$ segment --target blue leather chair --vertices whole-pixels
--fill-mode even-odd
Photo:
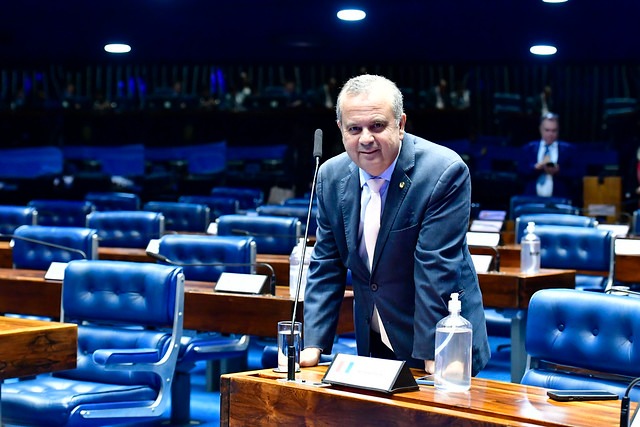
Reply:
[[[253,237],[242,236],[197,235],[187,234],[168,234],[159,239],[158,253],[177,264],[183,266],[185,276],[187,280],[214,282],[218,280],[221,273],[225,271],[229,272],[250,274],[255,271],[256,255],[256,244]],[[207,264],[231,264],[229,265],[206,265]]]
[[[190,264],[183,267],[186,280],[203,281],[217,281],[223,271],[251,274],[254,270],[256,259],[256,246],[253,237],[169,234],[162,237],[159,242],[158,253],[177,264]],[[182,339],[180,356],[174,380],[172,406],[172,423],[176,425],[187,425],[190,421],[190,412],[191,372],[197,361],[218,361],[241,358],[246,360],[250,339],[247,335],[225,335],[213,332],[186,331]],[[213,263],[242,264],[235,266],[206,266]]]
[[[283,200],[282,205],[293,206],[301,206],[308,207],[309,203],[309,198],[307,197],[292,197],[294,198],[290,198]],[[317,200],[315,197],[312,205],[314,206],[317,204]]]
[[[0,205],[0,234],[12,234],[16,228],[22,225],[36,225],[38,220],[37,215],[37,211],[34,207],[26,206]]]
[[[61,320],[78,324],[78,357],[76,369],[3,384],[2,389],[2,421],[9,424],[50,426],[87,426],[142,422],[157,419],[169,409],[171,388],[178,357],[183,325],[184,276],[181,268],[149,263],[95,260],[91,261],[71,261],[67,267],[62,290]]]
[[[66,200],[57,200],[40,199],[28,201],[28,205],[36,208],[38,215],[38,225],[53,226],[85,227],[87,215],[95,210],[95,206],[90,202],[86,201]]]
[[[87,216],[87,227],[98,230],[99,240],[99,245],[105,247],[142,248],[146,248],[151,239],[158,239],[164,234],[164,217],[161,213],[142,211],[97,211],[93,212]]]
[[[294,217],[251,215],[237,215],[223,215],[216,220],[217,224],[217,234],[223,236],[251,236],[255,238],[258,253],[263,254],[283,254],[290,255],[298,240],[301,235],[301,225],[299,219]]]
[[[542,225],[559,225],[585,227],[597,227],[598,222],[595,218],[586,216],[558,213],[532,213],[530,214],[523,214],[516,218],[515,223],[515,241],[520,242],[528,223],[533,221],[537,226]]]
[[[612,231],[589,227],[580,227],[556,225],[541,225],[536,227],[535,232],[541,240],[541,268],[573,269],[578,270],[576,276],[576,289],[597,291],[602,292],[610,288],[613,284],[615,260],[614,255],[614,237]]]
[[[510,198],[509,205],[509,218],[515,220],[520,213],[519,206],[527,204],[527,205],[531,204],[541,206],[567,205],[571,206],[572,202],[570,199],[562,197],[545,197],[526,195],[515,195]]]
[[[579,291],[568,289],[549,289],[536,292],[530,300],[525,345],[530,359],[521,383],[552,389],[606,389],[622,396],[631,380],[640,376],[640,342],[636,338],[640,332],[640,299],[626,296]],[[632,401],[640,400],[640,391],[636,387],[631,394]]]
[[[63,227],[32,225],[24,225],[15,229],[12,250],[13,268],[22,269],[47,270],[52,262],[68,263],[73,260],[82,259],[98,259],[98,234],[95,229],[80,227]]]
[[[125,210],[129,211],[138,210],[141,208],[141,203],[140,198],[137,194],[120,192],[90,192],[85,195],[85,200],[93,203],[98,211],[114,211]]]
[[[246,188],[224,187],[214,187],[211,191],[211,195],[218,196],[228,197],[237,199],[239,203],[239,210],[245,212],[251,210],[255,210],[256,208],[264,203],[264,193],[262,190],[255,188]]]
[[[178,201],[182,203],[188,203],[205,205],[209,207],[210,211],[210,219],[213,220],[222,215],[235,214],[239,212],[239,201],[235,197],[204,195],[186,195],[179,197]]]
[[[514,219],[526,214],[553,213],[558,214],[579,215],[580,211],[578,208],[568,204],[540,203],[530,203],[528,204],[523,204],[516,207],[512,213]]]
[[[308,206],[308,200],[306,206],[291,204],[293,205],[281,205],[269,204],[260,206],[256,209],[257,215],[277,216],[296,217],[301,223],[301,233],[304,233],[306,225]],[[311,215],[309,219],[309,227],[308,236],[315,236],[317,227],[317,207],[312,205]]]
[[[161,212],[165,218],[165,230],[170,231],[205,232],[210,222],[210,208],[204,204],[177,202],[151,201],[143,204],[143,211]]]

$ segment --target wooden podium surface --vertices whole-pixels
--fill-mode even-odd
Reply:
[[[437,390],[432,386],[421,386],[419,391],[400,393],[392,395],[334,386],[322,388],[302,384],[278,381],[279,378],[286,378],[286,374],[276,374],[271,369],[241,373],[222,375],[221,380],[220,426],[320,425],[335,426],[395,425],[422,426],[569,426],[577,427],[614,426],[619,424],[620,410],[620,401],[560,402],[548,399],[544,388],[473,378],[470,391],[461,393],[448,393]],[[325,366],[304,369],[296,375],[296,379],[312,382],[320,381],[326,370]]]

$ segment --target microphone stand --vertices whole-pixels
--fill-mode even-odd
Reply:
[[[296,317],[302,277],[305,260],[311,212],[312,212],[315,189],[320,160],[321,149],[318,149],[318,140],[322,138],[322,130],[316,130],[315,137],[314,151],[315,167],[311,188],[304,237],[301,252],[301,261],[299,265],[295,294],[294,304],[291,323],[291,332],[288,338],[288,343],[287,360],[288,364],[287,375],[287,381],[295,381],[295,371],[296,373],[295,360],[294,328]]]
[[[147,251],[146,254],[152,258],[171,265],[183,267],[246,267],[248,266],[265,267],[271,272],[269,287],[271,295],[275,296],[276,292],[276,280],[275,271],[271,265],[267,263],[225,263],[221,262],[203,263],[186,263],[174,261],[163,255],[155,252]]]

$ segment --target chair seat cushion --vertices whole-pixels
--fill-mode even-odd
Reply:
[[[82,382],[49,376],[38,377],[38,382],[26,381],[10,382],[2,385],[2,414],[3,422],[11,424],[15,423],[45,425],[53,427],[64,425],[68,419],[70,411],[78,405],[105,404],[106,403],[128,401],[148,404],[156,398],[158,392],[147,386],[129,385],[125,386],[90,382]],[[24,408],[25,398],[29,401],[31,410],[25,413]]]

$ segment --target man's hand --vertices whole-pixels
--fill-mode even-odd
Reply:
[[[433,360],[425,360],[424,362],[425,366],[425,370],[427,373],[428,374],[433,374],[435,371],[435,364]]]
[[[321,350],[317,348],[309,348],[305,348],[305,349],[301,351],[300,358],[300,366],[305,367],[316,366],[318,363],[320,358]]]

